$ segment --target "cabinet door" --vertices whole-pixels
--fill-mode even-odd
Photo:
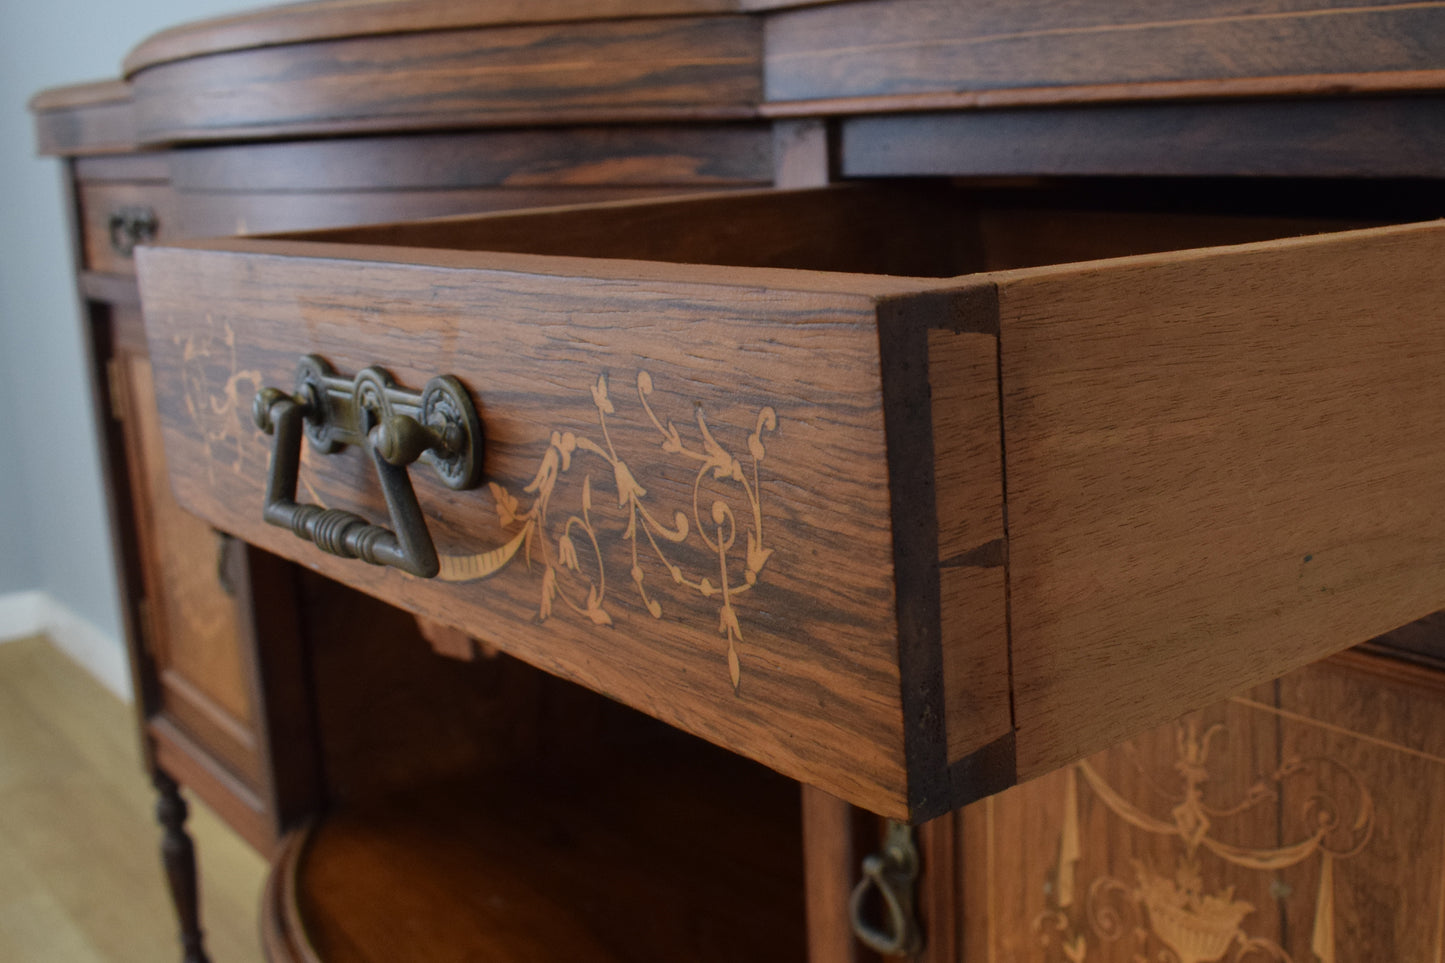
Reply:
[[[222,534],[180,507],[171,491],[160,436],[151,365],[145,354],[122,341],[108,363],[112,408],[119,419],[129,494],[129,510],[139,577],[132,590],[140,637],[139,688],[145,695],[145,727],[158,762],[193,788],[257,848],[270,848],[292,814],[308,806],[315,792],[305,707],[297,689],[306,675],[286,565]],[[140,322],[131,308],[112,307],[115,329],[133,331]],[[289,680],[267,688],[261,681],[271,675]],[[285,727],[285,741],[271,739]]]
[[[1007,963],[1132,963],[1141,959],[1188,963],[1437,959],[1443,947],[1439,910],[1445,891],[1445,829],[1431,805],[1445,790],[1445,743],[1441,739],[1440,673],[1352,651],[1183,718],[1063,769],[971,806],[956,815],[963,870],[955,895],[968,960]]]
[[[213,750],[233,772],[254,787],[262,776],[254,734],[255,710],[240,646],[233,587],[225,580],[226,537],[180,507],[171,495],[159,434],[150,361],[144,357],[124,353],[116,358],[126,395],[128,463],[137,514],[145,584],[142,621],[147,650],[155,663],[165,713],[189,734]]]

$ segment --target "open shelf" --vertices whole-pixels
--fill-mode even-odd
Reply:
[[[304,927],[304,939],[318,959],[340,963],[423,961],[751,961],[804,959],[801,858],[778,858],[796,845],[793,828],[771,817],[797,800],[783,787],[728,768],[662,764],[586,787],[538,774],[459,785],[335,811],[314,826],[277,871],[289,877],[280,888],[296,896],[285,916]]]
[[[318,579],[311,618],[344,631],[312,633],[319,713],[332,801],[330,810],[289,838],[274,866],[266,904],[267,945],[273,960],[384,963],[471,961],[658,961],[800,961],[806,958],[801,813],[798,785],[754,763],[503,656],[465,663],[437,657],[426,648],[407,616]],[[425,702],[395,698],[421,685],[434,696]],[[488,750],[457,747],[469,737]]]

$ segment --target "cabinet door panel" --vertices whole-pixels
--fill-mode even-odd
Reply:
[[[1445,790],[1439,675],[1388,659],[1349,652],[1141,735],[1122,745],[968,807],[957,815],[963,834],[964,881],[954,896],[963,913],[969,960],[1027,963],[1170,961],[1319,961],[1436,959],[1443,949],[1439,907],[1445,892],[1445,831],[1431,805]]]
[[[220,575],[222,535],[178,505],[171,493],[159,429],[150,361],[142,356],[120,355],[126,391],[126,431],[132,487],[136,497],[146,594],[143,621],[147,647],[159,673],[162,709],[254,789],[263,779],[254,738],[255,712],[242,653],[234,601]]]

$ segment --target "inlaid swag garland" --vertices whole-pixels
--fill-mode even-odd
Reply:
[[[1161,785],[1140,765],[1137,774],[1150,794],[1173,803],[1164,819],[1111,785],[1086,759],[1064,769],[1064,817],[1059,836],[1058,858],[1045,890],[1049,904],[1031,923],[1044,962],[1089,963],[1116,948],[1138,963],[1299,963],[1277,941],[1248,934],[1242,924],[1259,908],[1236,897],[1233,886],[1212,886],[1201,871],[1201,850],[1241,869],[1273,873],[1314,858],[1319,860],[1319,878],[1310,948],[1317,963],[1336,963],[1334,864],[1360,854],[1373,838],[1377,811],[1371,794],[1358,772],[1339,759],[1325,756],[1290,757],[1266,776],[1256,779],[1242,798],[1225,805],[1210,805],[1205,798],[1211,742],[1227,730],[1222,724],[1210,725],[1201,733],[1196,719],[1175,726],[1177,790]],[[1112,815],[1145,834],[1178,840],[1182,847],[1172,875],[1143,860],[1133,859],[1135,885],[1105,873],[1090,881],[1083,895],[1075,874],[1083,857],[1079,787],[1086,786]],[[1317,788],[1305,793],[1300,817],[1309,831],[1295,841],[1272,847],[1254,848],[1226,842],[1213,835],[1218,823],[1283,799],[1287,781],[1313,776]]]

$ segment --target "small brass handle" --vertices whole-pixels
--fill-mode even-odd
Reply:
[[[863,878],[853,890],[849,904],[850,919],[855,936],[872,950],[884,955],[901,956],[914,954],[922,948],[923,940],[914,905],[920,862],[911,827],[901,822],[889,820],[883,852],[865,857],[862,863]],[[881,926],[867,919],[868,894],[875,890],[882,901],[885,917]]]
[[[121,207],[111,213],[108,220],[109,237],[112,250],[118,255],[125,258],[131,257],[136,246],[153,241],[157,235],[159,227],[158,215],[151,207]]]
[[[275,388],[262,388],[253,401],[253,417],[259,429],[275,438],[263,512],[265,522],[288,529],[329,554],[397,568],[423,578],[435,577],[441,566],[407,470],[412,461],[429,460],[448,488],[473,488],[480,479],[482,434],[471,398],[454,377],[433,378],[420,394],[399,389],[385,371],[375,366],[364,369],[353,379],[340,378],[321,358],[306,355],[298,367],[296,392],[290,395]],[[319,451],[330,454],[347,444],[363,444],[372,456],[393,526],[390,530],[349,511],[296,502],[303,431]]]

